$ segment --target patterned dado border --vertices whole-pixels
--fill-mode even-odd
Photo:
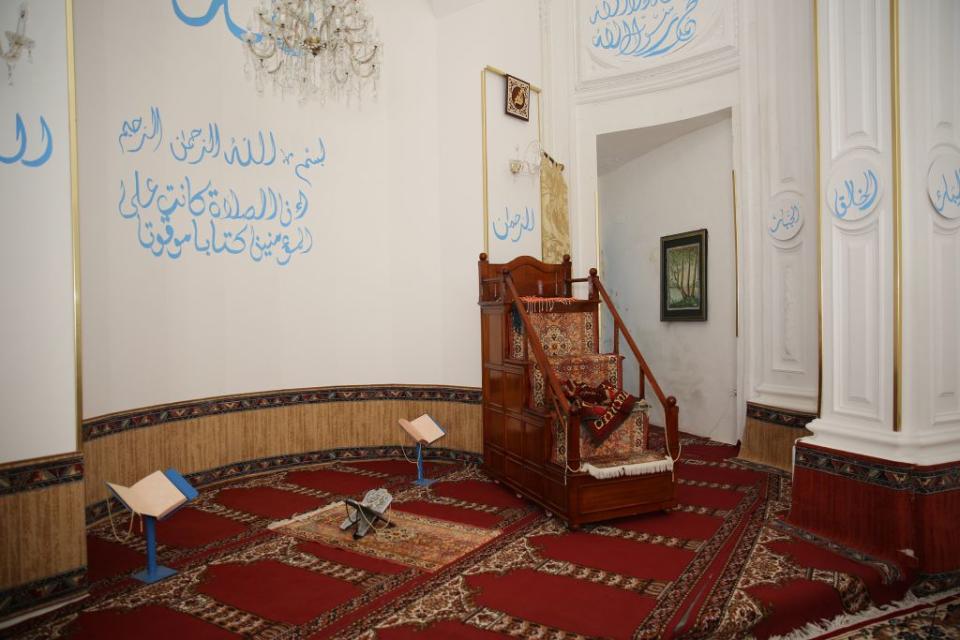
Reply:
[[[74,452],[68,454],[5,464],[0,467],[0,496],[10,495],[83,480],[84,472],[82,452]]]
[[[911,589],[915,595],[921,597],[928,596],[950,590],[960,588],[960,571],[950,571],[952,572],[934,573],[921,573]]]
[[[217,397],[138,409],[101,416],[84,421],[82,431],[84,442],[134,429],[149,427],[172,422],[228,413],[286,407],[304,404],[375,401],[436,401],[469,404],[480,404],[482,399],[482,389],[473,387],[392,385],[352,386],[322,387]]]
[[[843,455],[836,451],[817,448],[798,442],[796,447],[795,468],[801,468],[837,476],[896,491],[907,491],[926,495],[960,490],[960,463],[930,467]]]
[[[747,418],[781,426],[793,428],[804,428],[812,421],[817,418],[815,414],[801,412],[773,407],[747,402],[746,409],[746,414]]]
[[[80,595],[86,588],[86,566],[10,588],[0,590],[0,620],[67,598],[71,596]]]
[[[233,463],[212,469],[195,472],[184,475],[194,487],[201,487],[232,479],[284,469],[327,462],[342,461],[371,460],[389,458],[400,458],[405,452],[398,446],[373,446],[371,447],[350,447],[303,453],[268,457]],[[477,453],[434,447],[426,447],[423,452],[424,460],[435,461],[460,462],[466,464],[481,464],[482,456]],[[116,499],[111,498],[87,505],[85,512],[86,525],[90,525],[108,516],[108,499],[110,510],[117,511],[125,509]]]

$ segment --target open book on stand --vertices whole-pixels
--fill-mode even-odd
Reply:
[[[199,494],[184,477],[172,468],[165,471],[157,471],[145,477],[130,487],[110,483],[106,483],[111,492],[131,511],[146,516],[151,516],[161,520]]]
[[[418,443],[431,444],[440,438],[445,435],[445,431],[440,427],[432,417],[427,414],[424,414],[412,421],[408,421],[404,419],[399,419],[400,426]]]

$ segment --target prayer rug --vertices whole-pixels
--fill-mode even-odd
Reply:
[[[353,538],[352,531],[342,531],[340,525],[346,517],[344,503],[339,502],[288,521],[277,523],[268,527],[278,533],[347,550],[359,554],[429,571],[433,571],[462,557],[499,535],[501,531],[482,528],[391,509],[388,515],[391,527],[378,524],[376,530],[357,540]]]

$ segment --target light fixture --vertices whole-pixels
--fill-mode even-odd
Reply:
[[[514,175],[525,175],[534,176],[539,174],[540,170],[542,151],[540,144],[537,140],[533,140],[528,144],[522,158],[520,155],[519,146],[515,147],[516,158],[509,159],[509,170]]]
[[[25,35],[28,12],[26,2],[20,6],[17,26],[15,32],[7,31],[5,33],[9,49],[3,52],[2,44],[0,44],[0,57],[6,62],[8,73],[8,83],[13,85],[13,71],[16,64],[20,59],[25,50],[29,59],[32,63],[32,50],[34,45],[34,41]]]
[[[315,95],[322,100],[329,96],[349,100],[355,96],[359,101],[368,86],[375,92],[383,46],[373,28],[373,19],[367,12],[363,0],[262,0],[254,12],[255,25],[251,25],[244,37],[244,46],[248,53],[248,70],[253,74],[257,90],[262,92],[268,82],[282,94],[294,90],[302,100]]]

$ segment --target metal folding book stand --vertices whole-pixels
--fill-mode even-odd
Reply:
[[[340,529],[345,531],[355,526],[353,537],[356,540],[363,538],[369,531],[376,530],[376,523],[380,522],[384,523],[385,528],[397,526],[386,517],[392,501],[392,495],[384,488],[367,491],[361,503],[349,498],[344,501],[347,511],[347,516],[341,524]]]

